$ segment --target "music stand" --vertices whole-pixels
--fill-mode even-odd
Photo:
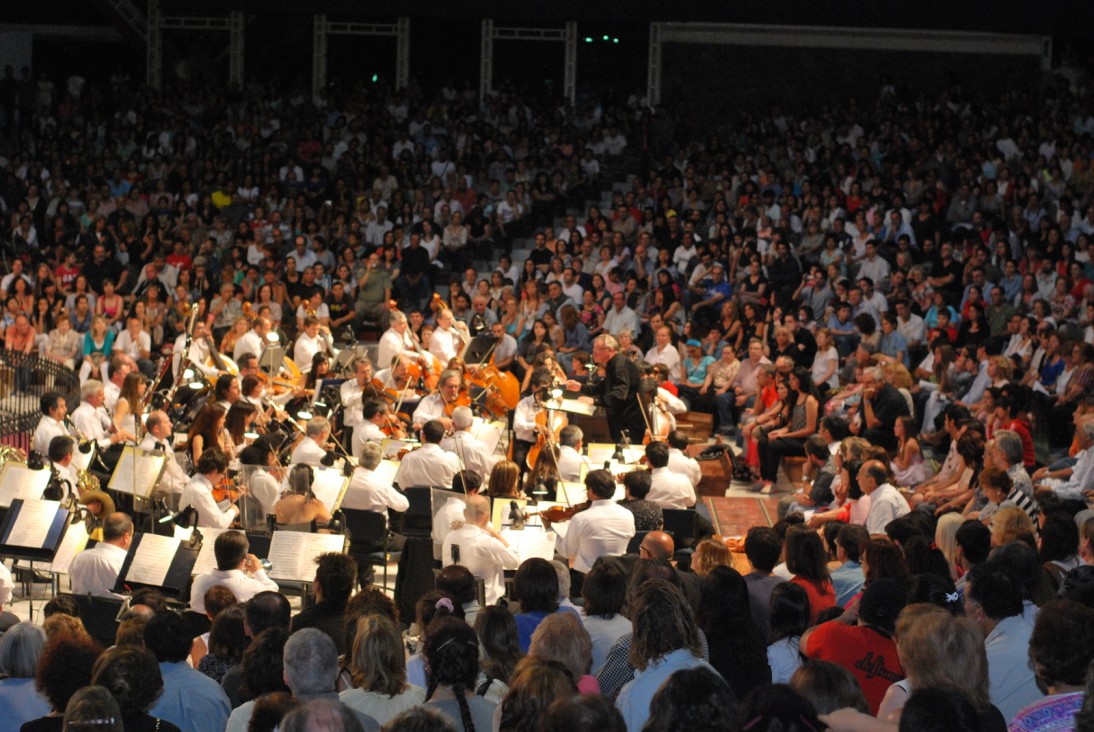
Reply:
[[[289,582],[300,582],[308,585],[314,580],[316,560],[323,553],[344,553],[346,538],[343,534],[314,534],[302,532],[280,530],[273,533],[268,554],[271,567],[269,574],[271,579]]]
[[[8,508],[15,499],[40,499],[48,486],[51,474],[49,469],[32,470],[24,463],[7,461],[0,470],[0,508]]]
[[[53,562],[67,532],[69,512],[59,501],[46,501],[35,498],[14,498],[0,526],[0,554],[29,562]],[[30,614],[33,618],[33,594],[29,592]]]
[[[313,469],[314,478],[311,490],[313,494],[328,510],[332,514],[338,511],[350,482],[350,478],[345,476],[342,470],[337,468],[317,467]]]
[[[472,338],[466,349],[463,357],[465,363],[472,364],[485,363],[499,340],[492,336],[480,335]]]
[[[266,372],[269,376],[274,377],[278,375],[286,353],[285,348],[279,345],[268,345],[259,357],[259,366],[262,371]]]
[[[116,594],[126,594],[141,588],[159,589],[164,595],[181,599],[189,589],[192,568],[197,561],[201,545],[199,532],[190,541],[147,533],[135,534],[113,589]]]

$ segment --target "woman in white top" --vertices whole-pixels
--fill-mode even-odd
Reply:
[[[403,711],[422,704],[425,699],[425,689],[407,684],[405,657],[401,636],[390,619],[382,615],[368,614],[358,620],[349,665],[354,687],[340,692],[341,701],[348,706],[373,718],[383,726]]]
[[[113,418],[115,423],[126,440],[137,440],[137,428],[135,415],[142,407],[141,402],[147,388],[147,378],[137,371],[133,371],[126,375],[120,390],[119,397],[115,405]]]
[[[829,330],[825,328],[817,329],[815,336],[817,347],[811,370],[814,383],[819,390],[836,389],[839,385],[838,369],[839,357]]]

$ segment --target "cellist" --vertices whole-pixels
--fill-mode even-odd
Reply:
[[[351,431],[349,442],[352,455],[356,456],[360,454],[360,450],[366,439],[364,435],[364,418],[363,411],[364,401],[374,396],[375,388],[372,383],[372,364],[364,358],[354,361],[354,378],[346,381],[340,386],[341,401],[344,409],[344,426]]]
[[[525,466],[528,452],[536,442],[537,421],[536,416],[540,408],[539,403],[542,397],[551,386],[552,378],[549,372],[545,368],[533,372],[530,379],[529,395],[519,401],[513,413],[513,435],[511,460],[521,466]]]

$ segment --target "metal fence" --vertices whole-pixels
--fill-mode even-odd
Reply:
[[[80,400],[80,386],[77,374],[59,363],[42,357],[0,349],[0,443],[16,447],[25,451],[29,449],[31,436],[41,417],[40,396],[49,391],[55,391],[64,396],[70,410],[75,409]]]

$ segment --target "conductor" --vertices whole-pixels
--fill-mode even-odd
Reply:
[[[611,436],[614,441],[620,442],[624,433],[629,441],[640,441],[645,431],[645,425],[642,408],[638,398],[640,382],[640,370],[632,360],[620,352],[619,342],[612,336],[604,334],[597,337],[593,343],[592,354],[594,361],[605,370],[603,378],[584,385],[572,380],[567,382],[567,390],[579,391],[584,395],[583,400],[591,396],[596,404],[605,408]]]

